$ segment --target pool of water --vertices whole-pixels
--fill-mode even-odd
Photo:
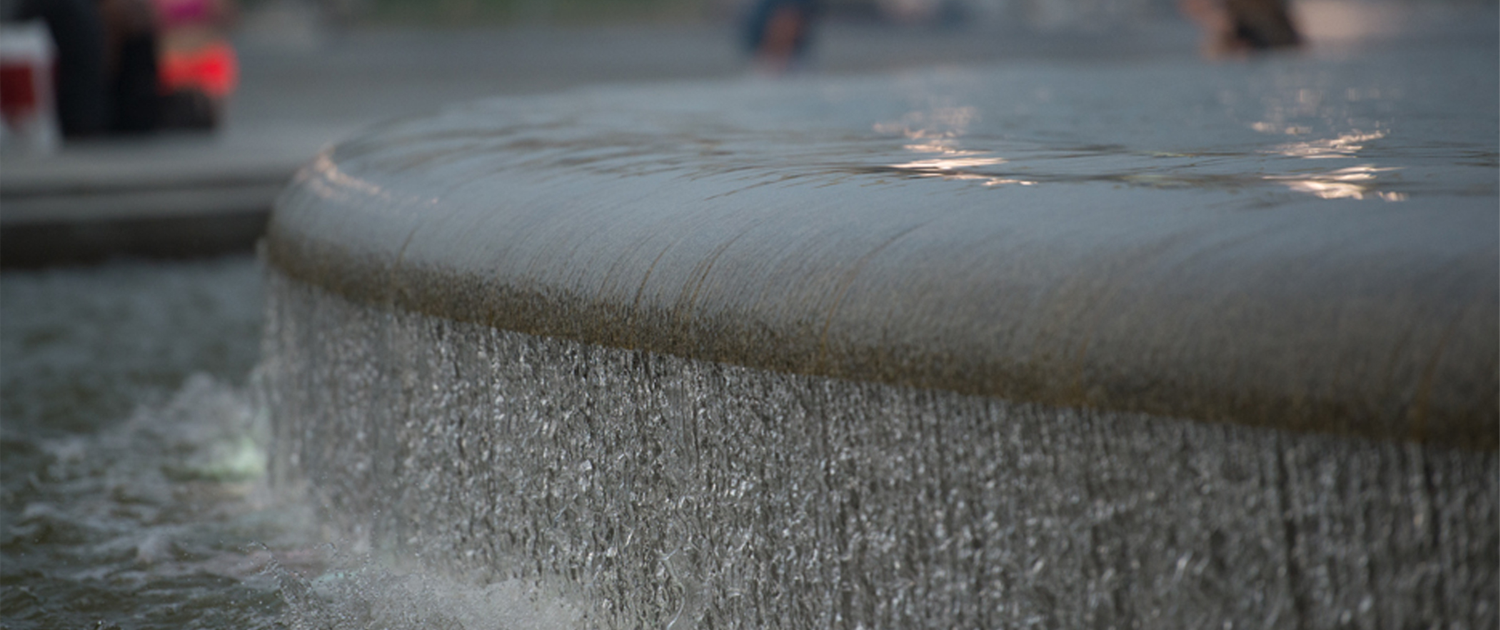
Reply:
[[[0,554],[0,628],[22,629],[493,628],[569,627],[567,612],[540,610],[528,603],[524,589],[506,583],[477,587],[396,569],[325,534],[306,505],[276,496],[266,484],[267,419],[252,395],[261,336],[263,269],[252,257],[186,263],[120,262],[97,268],[6,273],[0,280],[0,393]]]
[[[3,389],[3,491],[0,504],[4,626],[8,628],[99,628],[273,627],[282,605],[275,573],[267,570],[285,558],[302,557],[313,539],[291,511],[276,508],[262,484],[265,457],[262,427],[244,391],[258,352],[261,293],[259,266],[249,257],[186,264],[121,263],[99,268],[6,273],[0,283],[0,301],[5,308],[0,324],[0,385]]]

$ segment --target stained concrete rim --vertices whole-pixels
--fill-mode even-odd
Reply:
[[[321,153],[278,199],[263,250],[266,261],[288,275],[350,299],[531,334],[782,371],[945,390],[1024,401],[1495,450],[1500,437],[1497,419],[1497,253],[1493,212],[1463,209],[1438,217],[1378,213],[1353,247],[1334,219],[1308,224],[1267,214],[1230,217],[1246,232],[1296,246],[1236,249],[1190,225],[1163,237],[1120,225],[1060,230],[977,215],[983,225],[918,226],[894,213],[861,216],[860,228],[788,226],[803,215],[785,208],[784,189],[744,187],[726,202],[723,179],[700,182],[567,172],[565,184],[535,172],[490,170],[484,154],[461,154],[444,167],[443,147],[456,134],[504,125],[462,108],[431,118],[388,125]],[[883,198],[832,182],[832,188],[796,187],[796,202],[844,213]],[[1027,262],[1010,247],[1027,244],[1027,254],[1076,246],[1077,237],[1102,236],[1100,249]],[[1158,264],[1165,250],[1193,249],[1196,266]],[[1446,242],[1475,229],[1489,233],[1455,254]],[[1397,278],[1381,277],[1394,250],[1408,268]],[[995,251],[966,251],[976,232],[993,240]],[[1121,269],[1136,269],[1129,299],[1120,297]],[[947,182],[913,181],[906,187],[943,187]],[[1005,234],[1028,228],[1025,244]],[[1022,299],[1006,302],[993,296],[1008,291]]]

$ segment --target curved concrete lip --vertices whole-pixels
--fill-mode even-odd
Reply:
[[[1440,56],[1394,56],[1304,67],[1289,59],[1217,68],[1187,62],[1125,67],[1018,67],[802,82],[747,82],[603,89],[465,104],[431,117],[388,124],[320,154],[279,197],[264,250],[274,268],[349,298],[517,331],[781,371],[885,382],[1010,399],[1492,449],[1497,445],[1500,220],[1496,213],[1494,63],[1455,67]],[[1296,109],[1310,94],[1325,105],[1308,115]],[[1401,97],[1343,98],[1381,89]]]

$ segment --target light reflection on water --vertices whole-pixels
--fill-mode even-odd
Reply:
[[[896,186],[911,180],[943,180],[990,189],[999,208],[1015,190],[1026,187],[1032,200],[1058,187],[1129,187],[1190,191],[1219,197],[1204,202],[1253,208],[1322,200],[1336,202],[1425,200],[1496,195],[1498,65],[1491,47],[1445,50],[1386,50],[1355,57],[1279,56],[1241,64],[1211,65],[1185,58],[1148,63],[1026,64],[768,84],[752,82],[583,91],[560,96],[485,102],[453,107],[449,117],[388,125],[368,140],[339,148],[338,162],[379,171],[411,173],[442,169],[444,176],[483,178],[500,171],[533,174],[539,180],[566,179],[575,174],[724,180],[723,195],[758,186],[852,183]],[[395,143],[410,147],[396,156],[369,152]],[[428,194],[433,190],[416,185],[410,194]]]
[[[1293,191],[1306,193],[1324,199],[1364,199],[1367,195],[1388,201],[1403,201],[1407,199],[1407,194],[1400,192],[1371,190],[1379,173],[1400,170],[1395,167],[1380,168],[1372,165],[1362,165],[1335,170],[1326,173],[1291,176],[1265,176],[1268,181],[1281,182]]]
[[[1261,66],[1222,68],[1221,73],[1244,83],[1220,89],[1217,98],[1221,107],[1195,111],[1184,107],[1199,89],[1226,82],[1225,76],[1165,89],[1164,94],[1120,92],[1116,103],[1099,106],[1092,116],[1068,112],[1069,104],[1050,116],[1040,113],[1056,101],[1089,101],[1097,87],[1068,85],[1067,78],[1053,78],[1064,88],[1006,89],[1006,84],[1035,78],[956,77],[937,87],[921,83],[926,99],[942,103],[872,124],[874,134],[911,140],[900,147],[911,157],[866,170],[980,183],[986,186],[1110,182],[1160,188],[1284,189],[1322,199],[1405,201],[1411,196],[1399,175],[1408,165],[1418,166],[1434,157],[1421,145],[1445,142],[1459,156],[1478,158],[1481,166],[1493,167],[1497,159],[1492,134],[1469,132],[1459,137],[1441,137],[1444,125],[1430,123],[1433,118],[1472,121],[1494,117],[1493,90],[1476,89],[1459,98],[1422,102],[1404,97],[1418,84],[1431,73],[1379,74],[1368,84],[1362,66],[1396,61],[1375,59],[1341,67],[1334,64],[1310,73],[1290,59],[1278,59]],[[1440,189],[1423,192],[1441,194],[1495,193],[1483,170],[1470,171],[1461,163],[1449,163]],[[1379,162],[1327,168],[1306,166],[1301,160],[1368,160],[1366,149],[1377,149]],[[1106,121],[1124,114],[1152,132],[1149,138]],[[1096,140],[1072,149],[1057,139]],[[1243,110],[1241,104],[1256,101],[1257,91],[1263,111]],[[1124,69],[1120,72],[1151,79],[1150,71]],[[1026,136],[1051,136],[1046,142],[1028,140]],[[1130,138],[1123,142],[1097,142],[1120,136]],[[1170,123],[1158,118],[1162,112],[1177,118]],[[945,92],[964,96],[935,99]],[[966,99],[976,105],[953,105]]]

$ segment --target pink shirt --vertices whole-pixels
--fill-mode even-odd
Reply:
[[[212,0],[155,0],[155,6],[163,27],[169,28],[213,22],[214,17],[214,8]]]

